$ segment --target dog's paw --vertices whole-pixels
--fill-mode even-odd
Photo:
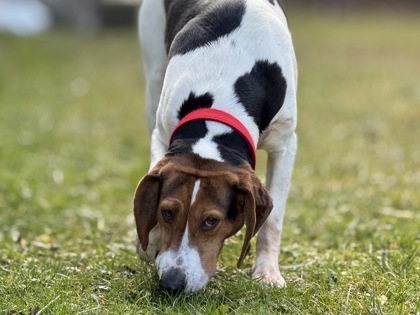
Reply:
[[[286,287],[286,282],[282,275],[281,274],[277,265],[275,266],[274,266],[262,264],[253,267],[253,271],[252,278],[255,279],[264,285],[280,288]]]

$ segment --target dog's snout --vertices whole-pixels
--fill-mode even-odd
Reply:
[[[176,269],[171,269],[163,274],[161,278],[159,283],[161,288],[172,294],[177,294],[181,292],[185,289],[186,283],[186,276],[184,272],[180,269],[178,268],[174,268]]]

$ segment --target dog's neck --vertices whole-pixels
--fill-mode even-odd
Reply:
[[[193,153],[199,155],[200,157],[228,163],[235,166],[239,166],[245,163],[249,163],[252,167],[254,163],[252,151],[241,133],[222,123],[208,120],[193,120],[177,128],[172,137],[172,142],[168,149],[167,155],[173,155],[189,153]]]

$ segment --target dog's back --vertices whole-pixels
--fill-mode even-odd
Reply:
[[[282,115],[294,116],[294,99],[296,92],[296,68],[294,52],[286,18],[281,7],[277,2],[266,0],[154,0],[154,7],[161,11],[160,21],[147,21],[140,30],[146,64],[160,64],[151,70],[150,78],[163,71],[165,75],[162,91],[159,91],[152,101],[166,115],[158,115],[156,123],[166,132],[160,136],[168,139],[179,118],[178,113],[184,101],[188,99],[192,92],[196,100],[207,93],[211,94],[214,108],[229,109],[234,116],[241,117],[245,111],[249,116],[244,119],[259,146],[264,147],[268,126]],[[152,48],[157,44],[149,45],[151,35],[162,40],[158,51]],[[160,57],[168,67],[162,70],[162,62],[156,62]],[[149,20],[154,17],[146,13],[142,18]],[[150,34],[150,30],[159,23],[166,26],[161,25]],[[279,109],[286,106],[281,115]]]

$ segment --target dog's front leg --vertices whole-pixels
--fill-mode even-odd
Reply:
[[[253,278],[257,279],[261,279],[264,283],[282,287],[286,285],[285,281],[279,270],[278,259],[280,251],[281,236],[283,220],[288,192],[292,173],[297,146],[296,134],[293,134],[285,146],[276,151],[271,151],[268,153],[267,170],[267,187],[273,199],[274,206],[272,211],[267,220],[260,230],[257,238],[256,251],[256,260],[253,267]]]

